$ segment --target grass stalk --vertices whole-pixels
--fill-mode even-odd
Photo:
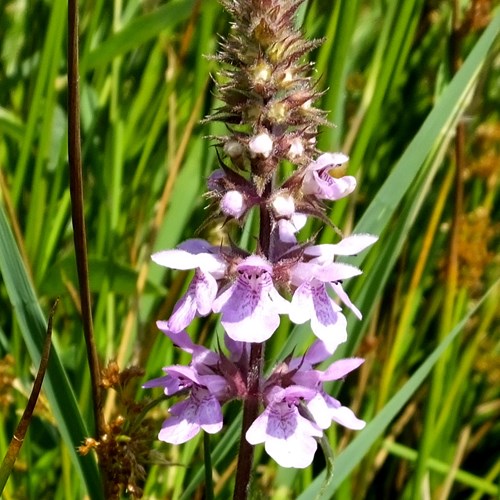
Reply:
[[[70,177],[71,207],[74,233],[74,240],[80,291],[80,299],[82,310],[82,320],[91,379],[93,412],[96,436],[102,436],[105,432],[105,425],[102,411],[99,362],[97,350],[94,338],[90,292],[85,221],[83,205],[83,187],[81,153],[80,136],[80,115],[78,57],[78,0],[70,0],[68,6],[68,146]]]

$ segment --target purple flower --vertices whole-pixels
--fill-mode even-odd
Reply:
[[[206,386],[208,382],[201,377],[194,368],[181,366],[164,367],[166,376],[149,381],[143,385],[144,388],[163,387],[166,395],[170,396],[189,389],[189,398],[174,405],[169,410],[171,417],[164,421],[159,436],[160,440],[173,444],[183,443],[194,437],[202,429],[209,433],[217,433],[222,427],[222,413],[220,404],[214,393]]]
[[[236,395],[236,385],[238,370],[228,359],[200,345],[194,344],[185,331],[175,333],[168,330],[168,322],[158,322],[158,326],[178,347],[192,355],[192,360],[189,366],[174,365],[163,368],[166,375],[162,377],[148,381],[142,386],[145,388],[162,387],[167,396],[187,393],[188,397],[184,400],[173,405],[169,410],[170,416],[163,424],[159,435],[159,439],[172,444],[184,443],[194,437],[202,429],[209,433],[215,433],[222,429],[223,421],[221,403],[230,399]],[[222,366],[231,367],[230,371],[233,379],[228,380],[228,376],[221,370]],[[238,350],[241,356],[241,350],[238,344],[232,343]]]
[[[315,365],[327,359],[331,354],[323,342],[317,341],[303,357],[292,359],[277,366],[274,371],[264,384],[264,398],[265,410],[252,424],[246,434],[247,441],[252,445],[264,443],[266,451],[277,463],[284,467],[304,468],[311,464],[317,447],[316,439],[323,435],[322,430],[328,428],[333,421],[352,429],[363,429],[365,422],[357,418],[350,408],[342,406],[340,402],[326,393],[323,387],[324,382],[340,379],[359,366],[364,361],[359,358],[342,359],[333,363],[324,371],[314,369]],[[302,404],[306,407],[309,414],[300,408]]]
[[[174,405],[169,410],[171,417],[164,421],[158,437],[161,440],[173,444],[180,444],[186,442],[196,436],[202,428],[207,433],[214,434],[221,430],[223,423],[222,413],[220,404],[213,394],[207,389],[196,385],[191,389],[191,394],[189,398]]]
[[[311,328],[314,334],[325,343],[330,352],[333,352],[338,345],[347,339],[347,322],[339,307],[329,295],[327,289],[339,290],[343,299],[347,301],[347,305],[359,312],[351,302],[341,288],[340,281],[361,274],[360,270],[352,266],[338,263],[320,264],[313,262],[303,262],[297,264],[292,271],[292,281],[297,287],[293,295],[289,316],[291,321],[297,324],[301,324],[311,319]]]
[[[334,351],[339,344],[345,342],[347,338],[347,322],[339,307],[329,295],[328,290],[334,291],[344,304],[353,311],[356,316],[361,319],[361,313],[351,301],[343,289],[341,283],[345,279],[361,274],[361,270],[347,264],[332,262],[336,255],[353,255],[364,249],[375,242],[377,238],[371,235],[355,235],[344,238],[339,244],[309,246],[304,251],[305,257],[310,257],[309,261],[298,262],[291,271],[291,281],[297,288],[293,295],[289,317],[294,323],[301,324],[311,319],[311,328],[316,336],[323,341],[330,352]]]
[[[222,313],[221,322],[230,338],[234,340],[248,342],[263,342],[269,338],[279,326],[279,315],[288,313],[290,304],[287,300],[280,296],[273,284],[272,275],[272,266],[262,257],[253,255],[243,260],[237,267],[237,277],[233,284],[218,297],[213,303],[213,311]]]
[[[329,170],[339,166],[348,161],[348,157],[341,153],[324,153],[306,167],[306,169],[303,181],[302,190],[306,195],[314,195],[320,198],[334,201],[342,198],[350,194],[356,188],[356,179],[352,176],[345,176],[338,178],[334,178],[329,174]]]
[[[177,249],[162,251],[152,255],[152,260],[158,264],[169,268],[182,270],[195,269],[195,274],[186,293],[175,305],[173,313],[168,322],[168,329],[174,332],[180,332],[189,325],[196,315],[204,316],[210,313],[212,305],[218,290],[217,280],[223,277],[227,266],[226,262],[220,253],[220,249],[211,245],[206,241],[198,239],[191,239],[181,244]]]
[[[365,361],[360,358],[348,358],[339,360],[331,364],[327,370],[323,371],[310,369],[306,369],[307,365],[306,363],[292,376],[292,381],[299,385],[312,388],[316,388],[317,392],[315,396],[307,402],[307,407],[314,418],[315,422],[320,428],[325,429],[329,427],[332,420],[350,429],[359,430],[365,427],[365,422],[357,418],[353,412],[349,408],[342,406],[339,401],[326,393],[323,388],[323,383],[329,381],[333,381],[342,379],[349,373],[360,366]]]
[[[293,295],[290,312],[290,320],[297,324],[301,324],[310,319],[311,328],[315,335],[324,342],[330,352],[333,352],[337,346],[347,340],[347,322],[345,316],[341,313],[341,309],[328,294],[325,283],[315,280],[312,282],[305,282],[300,285]]]
[[[316,437],[322,437],[322,431],[318,426],[301,415],[297,406],[298,402],[307,390],[290,387],[275,390],[271,400],[264,411],[252,424],[246,434],[247,441],[253,445],[264,443],[266,452],[280,465],[284,467],[304,468],[311,464],[317,447]]]

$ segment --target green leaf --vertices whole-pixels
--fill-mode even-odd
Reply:
[[[39,365],[47,324],[37,300],[35,292],[28,276],[6,217],[3,206],[0,206],[0,269],[10,301],[14,309],[25,342],[31,357],[35,365]],[[56,349],[53,348],[45,377],[45,389],[61,435],[68,448],[73,461],[79,470],[88,490],[89,495],[94,499],[102,499],[101,485],[96,463],[92,455],[81,457],[76,450],[86,437],[91,436],[77,406],[75,397],[63,367],[60,362]]]
[[[88,70],[108,63],[116,57],[137,48],[141,44],[157,36],[162,32],[170,30],[177,24],[187,19],[194,5],[194,0],[182,0],[178,1],[172,1],[167,4],[160,7],[153,12],[144,15],[133,20],[121,30],[110,37],[91,51],[88,57],[81,60],[81,74]]]
[[[383,409],[356,437],[350,444],[338,457],[335,463],[336,473],[331,483],[326,489],[324,498],[330,498],[340,485],[360,462],[377,439],[381,437],[384,431],[409,400],[431,371],[433,367],[448,347],[463,329],[469,319],[478,309],[488,296],[495,291],[498,293],[499,279],[481,299],[463,318],[426,360],[406,383],[386,405]],[[325,478],[324,470],[303,493],[299,496],[298,500],[305,500],[315,497]]]
[[[359,221],[355,228],[355,232],[379,234],[386,228],[390,220],[395,213],[401,200],[413,183],[426,158],[436,144],[440,143],[443,137],[450,134],[467,105],[467,99],[476,82],[479,73],[498,34],[500,26],[500,13],[492,21],[486,30],[478,41],[462,66],[443,93],[418,132]],[[366,253],[350,261],[355,265],[360,265]]]
[[[89,256],[89,270],[90,286],[91,292],[96,293],[101,291],[105,281],[110,291],[128,296],[132,295],[136,292],[138,277],[138,272],[134,269],[126,264],[110,261],[98,256]],[[50,295],[52,296],[64,293],[66,289],[64,281],[68,280],[77,287],[78,283],[77,272],[75,264],[75,257],[72,255],[61,260],[50,269],[40,288],[40,293],[44,295]],[[148,294],[160,295],[165,296],[166,290],[160,285],[152,282],[148,280],[145,285],[143,293]]]
[[[22,140],[25,132],[25,128],[21,120],[10,111],[0,106],[0,133],[4,133],[10,136],[19,141]]]

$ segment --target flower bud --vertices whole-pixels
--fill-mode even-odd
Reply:
[[[220,205],[221,209],[224,214],[232,217],[237,218],[241,217],[247,209],[247,205],[243,196],[239,191],[233,190],[229,191],[222,197]]]
[[[261,61],[252,68],[252,73],[254,84],[264,84],[270,81],[272,74],[272,68],[268,64],[263,61]]]
[[[243,153],[243,147],[241,143],[235,140],[228,140],[224,145],[223,149],[226,154],[231,158],[236,158],[240,157]]]
[[[210,190],[215,191],[220,191],[221,187],[222,185],[223,187],[223,181],[226,177],[226,176],[225,172],[221,169],[216,169],[215,171],[211,173],[207,180],[207,185]]]
[[[269,157],[273,149],[273,141],[270,136],[266,133],[261,133],[250,140],[248,145],[251,157],[253,158],[258,155],[262,155],[265,159]]]
[[[290,145],[288,153],[288,157],[291,159],[297,158],[303,155],[304,151],[304,146],[302,140],[298,137],[294,139],[293,139]]]
[[[276,196],[272,202],[272,207],[274,212],[277,217],[289,217],[294,214],[295,210],[295,205],[293,197],[287,193]]]

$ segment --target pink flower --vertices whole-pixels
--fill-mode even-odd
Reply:
[[[237,395],[237,384],[240,379],[237,367],[228,359],[200,345],[194,344],[185,331],[174,333],[167,328],[169,322],[158,322],[159,328],[179,347],[184,351],[192,355],[192,360],[189,366],[176,365],[164,367],[165,376],[148,381],[142,386],[146,388],[161,387],[167,396],[188,393],[187,399],[175,404],[169,409],[170,417],[164,421],[159,435],[159,439],[172,444],[181,444],[196,436],[202,429],[209,433],[215,433],[222,429],[223,421],[221,404]],[[232,341],[227,347],[235,347],[241,358],[241,346]]]
[[[293,375],[292,380],[298,385],[317,389],[317,394],[307,402],[307,407],[319,427],[325,429],[330,427],[332,420],[350,429],[359,430],[365,427],[365,422],[357,418],[352,410],[341,405],[339,401],[326,393],[323,388],[323,383],[343,379],[347,374],[356,369],[365,361],[360,358],[349,358],[339,360],[331,364],[326,371],[311,370],[306,369],[306,365],[302,367]]]
[[[269,402],[264,411],[252,424],[246,434],[247,441],[252,445],[264,443],[266,452],[280,465],[284,467],[305,468],[311,464],[317,447],[316,437],[322,437],[322,430],[315,424],[301,415],[296,403],[305,391],[301,389],[298,394],[294,387],[289,388],[276,390],[273,399]]]
[[[297,288],[293,295],[289,317],[294,323],[301,324],[309,320],[314,334],[323,341],[330,352],[334,351],[339,344],[345,342],[347,338],[347,322],[339,307],[328,293],[329,290],[333,291],[347,307],[351,309],[357,317],[361,319],[361,313],[352,302],[342,287],[341,281],[362,273],[358,268],[342,263],[333,262],[336,255],[352,255],[356,254],[375,242],[377,238],[371,235],[355,235],[344,238],[339,244],[309,246],[304,251],[305,258],[310,256],[310,260],[297,263],[291,271],[291,281]]]
[[[342,406],[340,402],[326,393],[323,387],[324,382],[342,379],[350,372],[360,366],[364,361],[359,358],[342,359],[333,363],[324,371],[314,369],[315,365],[327,359],[331,354],[323,342],[317,341],[303,357],[292,359],[277,366],[265,383],[263,388],[265,410],[252,424],[246,434],[247,441],[252,445],[264,443],[266,452],[280,465],[284,467],[304,468],[312,463],[317,446],[316,438],[323,436],[323,429],[327,429],[333,421],[352,429],[363,429],[365,422],[357,418],[350,408]],[[309,413],[302,411],[300,406],[305,405]]]
[[[173,444],[180,444],[186,442],[196,436],[202,428],[207,433],[214,434],[221,430],[223,423],[222,413],[220,404],[216,398],[206,388],[195,386],[191,389],[191,394],[189,398],[174,405],[169,410],[171,417],[164,421],[158,437],[161,440]]]
[[[342,296],[355,311],[360,313],[350,301],[339,285],[339,281],[361,274],[360,270],[352,266],[338,263],[320,264],[313,262],[301,262],[296,265],[292,272],[292,283],[298,287],[293,294],[289,317],[291,321],[297,324],[301,324],[311,319],[311,328],[314,334],[324,342],[330,352],[334,351],[338,345],[347,339],[347,321],[340,308],[333,300],[328,293],[328,289],[339,290]]]
[[[331,169],[339,166],[348,161],[348,157],[341,153],[324,153],[307,166],[303,181],[302,190],[305,194],[314,195],[321,199],[325,199],[333,201],[340,199],[350,194],[356,188],[356,179],[352,176],[345,176],[338,178],[333,177],[328,173]]]
[[[223,277],[227,266],[219,248],[211,245],[204,240],[192,239],[181,244],[177,249],[162,251],[152,255],[152,260],[158,264],[169,268],[182,270],[195,269],[195,274],[186,293],[175,305],[173,313],[168,322],[168,329],[174,332],[180,332],[189,325],[196,315],[205,316],[209,314],[218,290],[217,280]]]
[[[272,277],[272,267],[264,258],[254,255],[243,260],[237,267],[237,277],[233,284],[218,297],[213,303],[213,311],[222,313],[221,322],[229,337],[234,340],[248,342],[262,342],[268,339],[278,327],[280,322],[279,315],[288,313],[290,304],[287,300],[280,296],[273,284]]]

